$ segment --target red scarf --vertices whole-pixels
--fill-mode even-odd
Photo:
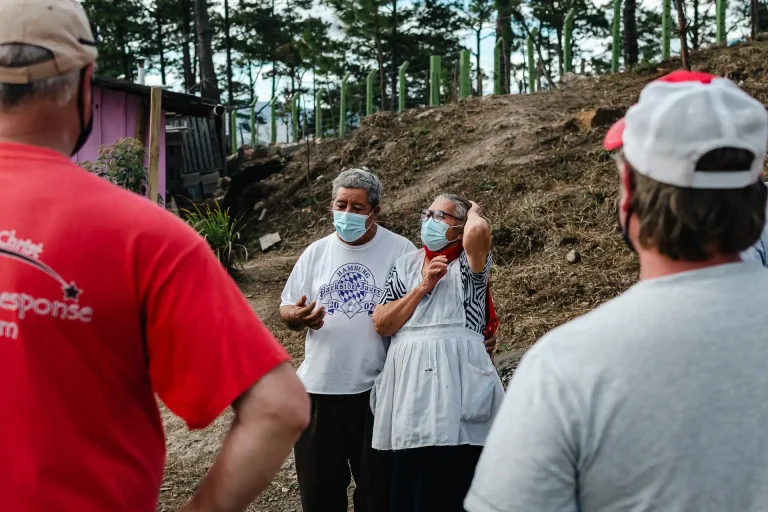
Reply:
[[[496,332],[499,326],[499,322],[490,292],[491,284],[489,279],[488,286],[488,290],[486,294],[486,327],[482,334],[487,338],[492,337]],[[461,244],[455,244],[439,251],[432,251],[425,247],[424,248],[427,259],[430,261],[437,256],[445,256],[449,264],[459,258],[464,249]]]

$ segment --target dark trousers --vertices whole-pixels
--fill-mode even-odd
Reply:
[[[464,512],[463,502],[470,488],[478,461],[483,447],[479,446],[460,445],[456,446],[418,448],[393,452],[393,474],[391,486],[390,512]]]
[[[303,512],[348,512],[348,500],[347,489],[353,476],[356,486],[353,497],[355,512],[387,512],[391,477],[391,452],[378,451],[371,448],[372,441],[373,419],[369,403],[370,392],[353,395],[311,395],[311,422],[294,447],[294,451]]]

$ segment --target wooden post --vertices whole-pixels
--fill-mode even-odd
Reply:
[[[536,72],[536,66],[534,54],[535,39],[538,35],[538,30],[535,26],[530,32],[526,42],[527,46],[527,60],[529,87],[529,93],[532,94],[536,91],[536,84],[535,80]]]
[[[367,76],[366,85],[366,115],[370,116],[374,114],[374,80],[378,71],[376,70],[371,70]]]
[[[250,107],[250,129],[251,133],[250,135],[251,145],[254,146],[258,144],[257,122],[256,113],[256,107],[258,100],[258,96],[255,95]]]
[[[498,95],[502,94],[502,75],[501,62],[503,47],[503,38],[498,38],[496,43],[494,47],[494,95]]]
[[[162,88],[154,86],[151,90],[151,101],[149,121],[149,154],[148,158],[149,162],[148,177],[148,196],[151,201],[157,202],[160,196],[159,185],[159,168],[160,146],[160,132],[163,128],[161,121],[162,117]]]
[[[441,57],[434,55],[430,57],[430,73],[431,77],[430,86],[430,106],[440,106],[441,80],[442,76],[441,65]]]
[[[398,82],[399,89],[399,112],[404,112],[406,105],[406,86],[405,79],[406,71],[409,65],[409,61],[405,61],[399,68],[399,84]]]
[[[662,0],[662,61],[667,61],[670,57],[670,49],[671,27],[671,0]]]
[[[346,134],[347,120],[347,111],[346,107],[347,99],[347,87],[350,76],[348,73],[343,79],[341,83],[340,100],[340,110],[339,133],[339,137],[343,138]]]
[[[460,55],[460,85],[459,89],[460,91],[459,98],[463,100],[464,99],[471,95],[470,68],[470,52],[467,50],[462,50]]]
[[[612,60],[611,73],[619,73],[619,60],[621,41],[621,10],[622,0],[614,0],[613,5],[612,37]]]
[[[276,102],[277,98],[273,97],[270,102],[270,143],[273,145],[277,143],[277,125]]]
[[[572,32],[575,16],[575,10],[571,9],[568,13],[565,20],[564,40],[564,73],[573,72],[572,59]]]

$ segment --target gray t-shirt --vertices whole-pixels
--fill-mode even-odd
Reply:
[[[488,439],[464,507],[470,512],[726,511],[755,512],[768,510],[768,272],[757,261],[730,264],[644,281],[586,315],[553,330],[527,352],[513,378]]]

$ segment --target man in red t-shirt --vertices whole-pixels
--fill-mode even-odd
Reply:
[[[97,55],[94,38],[83,9],[76,0],[2,0],[0,8],[0,387],[0,511],[154,512],[163,475],[165,441],[155,393],[194,430],[209,425],[229,404],[235,408],[235,418],[218,458],[184,510],[191,512],[243,510],[268,485],[308,422],[308,397],[288,361],[288,355],[253,313],[204,240],[181,221],[140,196],[118,188],[78,168],[68,160],[87,138],[92,121],[90,81]]]

